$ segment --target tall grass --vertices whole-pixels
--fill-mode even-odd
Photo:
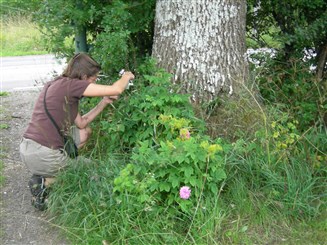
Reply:
[[[44,54],[48,53],[45,48],[41,35],[40,31],[30,17],[25,15],[14,15],[10,16],[2,16],[1,21],[1,28],[0,30],[1,34],[0,38],[1,46],[0,56],[18,56],[29,55]]]

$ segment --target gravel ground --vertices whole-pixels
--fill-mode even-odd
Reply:
[[[36,210],[31,205],[31,195],[27,183],[31,175],[20,159],[19,152],[19,144],[23,133],[30,119],[36,98],[37,98],[39,91],[27,91],[23,92],[13,92],[6,96],[1,96],[1,105],[0,109],[1,115],[1,126],[0,130],[1,136],[1,157],[4,164],[4,169],[5,183],[1,188],[0,211],[1,228],[0,233],[0,242],[2,245],[31,244],[53,245],[60,244],[68,244],[63,235],[61,229],[56,227],[46,215],[46,213]]]

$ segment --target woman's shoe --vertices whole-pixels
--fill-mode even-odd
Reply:
[[[33,175],[29,181],[28,184],[31,191],[32,196],[32,200],[31,202],[33,206],[37,209],[41,211],[44,211],[47,207],[47,200],[48,192],[46,187],[45,186],[45,178],[41,176],[35,175]]]

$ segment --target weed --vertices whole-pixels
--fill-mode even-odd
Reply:
[[[5,123],[1,123],[0,125],[0,129],[8,129],[9,127],[9,125]]]
[[[6,92],[1,91],[0,94],[0,96],[8,96],[9,94],[10,93]]]

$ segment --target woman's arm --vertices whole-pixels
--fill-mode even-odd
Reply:
[[[82,116],[78,113],[76,118],[74,122],[75,122],[76,126],[81,129],[86,128],[86,126],[90,123],[95,119],[97,115],[99,115],[108,104],[111,103],[119,97],[116,96],[113,96],[109,97],[105,97],[100,101],[96,107],[95,107],[90,111],[86,114]]]
[[[103,85],[92,83],[87,87],[82,96],[91,97],[114,96],[117,96],[121,94],[126,88],[129,82],[129,80],[133,80],[134,79],[134,75],[130,72],[125,72],[120,79],[116,81],[113,85]]]

